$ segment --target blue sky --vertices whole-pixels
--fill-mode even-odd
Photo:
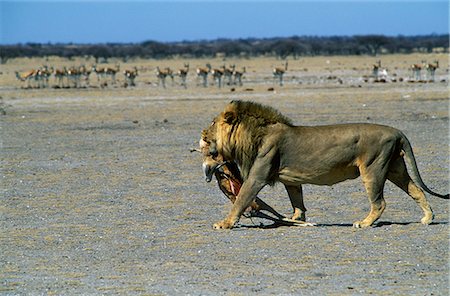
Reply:
[[[133,43],[151,40],[166,42],[171,41],[215,39],[219,38],[280,37],[310,35],[318,36],[380,34],[392,36],[408,35],[449,34],[449,1],[338,1],[334,0],[314,1],[180,1],[72,1],[53,0],[47,1],[8,1],[0,0],[0,44],[11,44],[32,42],[45,43],[104,43],[108,42]]]

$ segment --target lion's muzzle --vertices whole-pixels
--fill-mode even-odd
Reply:
[[[217,165],[211,165],[204,162],[202,166],[203,167],[203,171],[205,175],[205,178],[206,182],[211,182],[213,175],[217,167]]]
[[[226,162],[221,163],[214,161],[209,160],[208,162],[208,159],[204,161],[202,165],[204,174],[205,174],[205,178],[206,182],[210,182],[215,172],[221,168],[222,166],[226,164]]]

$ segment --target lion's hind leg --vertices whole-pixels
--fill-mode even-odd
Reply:
[[[357,221],[352,225],[357,228],[362,228],[371,226],[374,222],[378,220],[386,207],[386,203],[384,199],[383,192],[384,183],[380,186],[379,184],[365,181],[364,183],[367,192],[369,196],[370,206],[371,206],[370,211],[368,215],[363,221]]]
[[[366,190],[370,204],[370,211],[368,215],[363,221],[357,221],[352,225],[357,228],[362,228],[371,226],[374,222],[378,220],[384,211],[386,204],[383,193],[388,163],[385,159],[381,159],[373,162],[370,167],[364,166],[360,166],[359,168],[362,180]]]
[[[420,207],[423,211],[424,215],[420,222],[423,224],[430,224],[434,217],[432,210],[427,200],[423,191],[420,187],[415,184],[409,175],[403,158],[399,158],[394,161],[389,169],[387,177],[390,181],[400,188],[410,196]]]
[[[286,185],[285,187],[288,193],[293,209],[293,215],[290,220],[299,221],[306,221],[306,209],[304,205],[302,187],[300,186],[288,186]]]

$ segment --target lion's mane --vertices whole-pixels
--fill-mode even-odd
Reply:
[[[262,105],[254,102],[237,100],[232,102],[226,106],[225,110],[221,114],[225,122],[232,126],[227,135],[228,139],[223,139],[224,149],[229,156],[239,163],[243,179],[247,179],[248,174],[264,138],[267,134],[267,127],[277,123],[282,123],[289,126],[293,126],[291,120],[272,107]]]

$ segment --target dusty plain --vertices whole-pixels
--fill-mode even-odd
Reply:
[[[273,82],[271,68],[282,64],[281,60],[269,57],[249,59],[193,59],[108,61],[111,66],[120,63],[121,70],[139,67],[136,87],[123,88],[123,74],[117,74],[117,84],[103,87],[92,73],[89,87],[53,89],[54,77],[49,78],[50,88],[27,88],[15,78],[14,71],[25,71],[45,64],[54,67],[92,65],[93,59],[64,60],[56,58],[11,60],[0,66],[0,200],[0,294],[7,295],[449,295],[449,218],[448,201],[427,195],[435,214],[434,224],[426,226],[420,224],[421,212],[412,199],[392,184],[386,183],[385,193],[387,208],[374,228],[354,229],[352,223],[368,214],[369,206],[360,178],[330,187],[304,185],[308,221],[317,223],[317,227],[290,227],[273,225],[269,220],[242,218],[238,228],[228,231],[212,230],[212,224],[225,216],[230,205],[214,183],[205,183],[201,170],[201,156],[188,150],[196,146],[201,132],[231,99],[252,100],[275,107],[301,125],[313,125],[349,122],[369,122],[390,125],[403,130],[412,143],[422,177],[430,188],[441,193],[449,193],[449,125],[448,58],[446,54],[415,54],[374,57],[313,57],[290,60],[283,88]],[[215,68],[225,63],[247,68],[243,86],[201,87],[194,74],[195,68],[208,62]],[[187,90],[168,79],[166,89],[159,86],[154,71],[156,66],[178,69],[187,61],[190,65]],[[410,65],[425,60],[431,62],[437,59],[441,62],[434,83],[411,82]],[[282,185],[263,189],[259,196],[283,214],[290,214],[290,203]],[[372,66],[379,58],[388,70],[389,76],[386,83],[375,83],[373,78],[363,78],[372,73]]]

